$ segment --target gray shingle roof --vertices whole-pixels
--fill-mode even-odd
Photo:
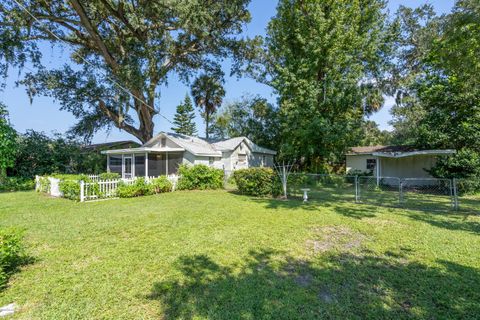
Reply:
[[[205,154],[206,155],[217,155],[221,156],[221,152],[213,147],[212,145],[205,140],[197,137],[188,136],[180,134],[172,133],[163,133],[168,137],[174,142],[182,147],[187,150],[194,154],[199,155]]]
[[[245,137],[236,137],[234,138],[233,138],[213,143],[213,145],[217,150],[226,151],[232,151],[236,149],[240,144],[241,142],[245,141],[246,143],[252,151],[252,152],[257,153],[263,153],[276,155],[276,151],[271,150],[263,147],[258,146],[249,139]]]
[[[221,152],[226,151],[233,151],[239,146],[242,141],[245,141],[249,147],[253,152],[271,154],[275,155],[276,151],[261,147],[257,145],[245,137],[238,137],[220,141],[208,141],[202,138],[189,136],[175,133],[167,133],[163,132],[160,133],[145,144],[144,147],[149,147],[156,143],[156,142],[160,136],[164,135],[183,148],[196,155],[217,156],[221,156]]]

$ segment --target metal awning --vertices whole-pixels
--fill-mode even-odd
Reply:
[[[445,149],[443,150],[423,150],[419,151],[403,152],[373,152],[372,155],[374,156],[386,158],[399,158],[415,156],[428,155],[444,155],[455,154],[457,150],[449,149]]]

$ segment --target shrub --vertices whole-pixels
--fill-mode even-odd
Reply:
[[[0,192],[4,192],[23,191],[33,190],[35,187],[35,181],[31,179],[20,178],[14,177],[8,177],[1,183],[0,184]]]
[[[151,183],[154,188],[154,192],[157,193],[171,192],[173,188],[173,186],[172,182],[170,182],[166,176],[161,176],[157,178],[152,180]]]
[[[99,179],[102,180],[116,180],[121,178],[121,177],[119,173],[108,172],[103,173],[99,174]]]
[[[265,196],[275,194],[277,194],[278,184],[275,183],[276,177],[275,172],[270,168],[250,168],[248,169],[244,169],[238,170],[234,172],[234,178],[239,191],[243,194],[247,195],[256,196]]]
[[[47,178],[49,177],[39,177],[38,184],[39,182],[39,186],[37,191],[47,193],[51,192],[50,191],[51,184],[49,179]]]
[[[59,183],[59,190],[63,193],[63,197],[72,200],[79,200],[80,196],[80,185],[79,181],[73,180],[61,180]]]
[[[4,287],[9,277],[12,273],[16,271],[17,267],[24,263],[26,258],[25,250],[22,244],[22,236],[19,232],[12,229],[4,229],[0,231],[0,287]]]
[[[117,189],[117,195],[121,198],[126,198],[135,197],[154,194],[155,190],[153,184],[148,184],[144,178],[138,178],[131,184],[127,184],[124,182],[120,182]]]
[[[92,182],[92,180],[87,176],[89,175],[81,174],[58,174],[56,173],[49,176],[61,180],[81,181],[88,182]]]
[[[180,177],[178,183],[177,189],[182,190],[193,190],[197,189],[201,190],[210,189],[218,189],[223,187],[224,173],[222,169],[218,169],[214,168],[204,165],[199,165],[191,166],[181,165],[179,169],[179,173]]]

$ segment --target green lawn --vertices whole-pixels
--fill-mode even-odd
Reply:
[[[63,199],[54,199],[32,192],[0,194],[0,225],[25,228],[25,242],[34,261],[12,277],[8,287],[0,293],[0,306],[14,302],[20,307],[15,319],[242,319],[417,318],[440,319],[449,318],[476,319],[480,313],[480,216],[440,212],[412,211],[395,208],[383,208],[341,201],[329,200],[304,204],[300,202],[250,198],[222,191],[172,193],[134,199],[123,199],[89,203],[77,203]]]

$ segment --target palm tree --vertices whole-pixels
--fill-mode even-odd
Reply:
[[[211,115],[215,113],[217,109],[222,103],[223,99],[225,95],[225,91],[222,85],[220,78],[216,76],[210,76],[203,74],[196,79],[192,86],[192,95],[196,106],[202,110],[202,117],[204,118],[206,126],[206,130],[205,134],[207,139],[209,138],[209,127]]]

